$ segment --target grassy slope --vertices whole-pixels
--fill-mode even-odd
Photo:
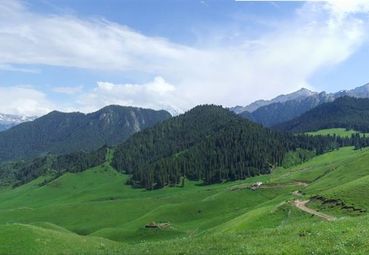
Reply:
[[[106,254],[120,254],[125,249],[123,244],[97,237],[84,237],[60,228],[60,227],[49,224],[42,224],[43,227],[33,225],[19,224],[9,224],[0,226],[0,253],[5,255],[14,254],[40,255],[47,254]]]
[[[313,223],[303,223],[281,227],[247,231],[243,232],[208,235],[201,236],[197,238],[185,238],[172,241],[163,241],[155,243],[141,243],[135,246],[130,246],[125,250],[126,254],[154,254],[158,255],[163,254],[201,254],[205,255],[210,254],[319,254],[323,255],[330,254],[368,254],[369,250],[368,225],[368,217],[360,219],[364,222],[351,218],[342,220],[332,223],[325,222]]]
[[[346,212],[338,212],[339,222],[325,223],[292,207],[288,201],[295,199],[291,191],[302,190],[307,198],[316,194],[331,198],[338,198],[349,204],[369,209],[369,199],[365,200],[364,194],[368,194],[369,186],[365,185],[369,175],[369,150],[355,151],[348,147],[340,150],[317,157],[303,164],[287,169],[278,169],[268,176],[260,176],[243,181],[207,186],[200,186],[192,182],[186,182],[185,188],[167,188],[150,192],[131,188],[124,184],[128,177],[120,174],[106,165],[76,174],[67,174],[42,187],[38,186],[42,178],[15,189],[8,189],[0,192],[0,254],[91,254],[112,254],[116,252],[122,254],[210,254],[225,254],[305,253],[309,251],[317,254],[332,253],[343,254],[358,249],[368,251],[367,238],[368,216],[350,218]],[[170,222],[171,228],[163,230],[144,229],[144,225],[153,221]],[[251,183],[260,180],[267,184],[264,189],[253,191],[245,188]],[[298,182],[310,183],[305,187]],[[326,210],[318,204],[313,204],[318,208]],[[334,209],[328,213],[337,213]]]
[[[344,128],[332,128],[330,129],[323,129],[318,131],[312,132],[307,132],[306,134],[315,136],[320,135],[325,136],[330,135],[334,135],[342,137],[350,137],[354,134],[358,134],[364,135],[364,134],[358,131],[352,130],[347,130]],[[365,134],[367,136],[369,134]]]

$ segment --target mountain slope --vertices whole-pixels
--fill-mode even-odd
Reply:
[[[118,147],[114,155],[113,164],[119,170],[132,174],[132,184],[149,189],[179,184],[183,175],[195,181],[200,179],[207,183],[214,183],[229,179],[239,179],[263,173],[269,173],[271,166],[281,161],[287,149],[286,143],[280,135],[248,121],[221,107],[211,105],[197,106],[188,112],[135,135]]]
[[[291,132],[298,132],[315,131],[320,129],[333,128],[342,128],[353,129],[358,131],[367,132],[369,131],[369,99],[352,98],[352,97],[345,96],[335,100],[334,102],[323,104],[305,113],[299,117],[290,121],[277,125],[273,128],[280,130]]]
[[[229,109],[232,111],[238,114],[239,114],[245,111],[252,112],[253,112],[262,107],[272,104],[279,103],[283,103],[296,100],[297,101],[302,100],[308,97],[319,94],[316,92],[314,92],[304,88],[301,89],[295,92],[289,94],[277,96],[277,97],[270,100],[258,100],[246,106],[242,107],[243,106],[237,106]]]
[[[369,98],[369,83],[351,90],[345,90],[334,93],[329,93],[323,92],[319,93],[310,91],[306,89],[302,89],[291,94],[279,96],[271,100],[260,100],[253,103],[248,106],[244,107],[239,106],[231,109],[242,117],[253,121],[263,125],[263,126],[270,127],[293,119],[321,104],[334,101],[335,99],[346,96],[358,98]]]
[[[313,137],[303,138],[277,133],[241,118],[235,114],[221,107],[212,105],[205,105],[196,107],[184,114],[173,118],[133,136],[116,149],[113,160],[113,165],[119,170],[132,175],[131,184],[135,186],[151,189],[159,188],[169,185],[183,184],[183,177],[193,180],[200,180],[207,184],[217,183],[227,180],[236,180],[256,175],[269,173],[274,166],[281,164],[286,153],[299,147],[324,151],[331,141],[327,140],[316,143],[319,139],[312,141]]]
[[[342,96],[346,96],[358,98],[368,98],[369,96],[369,83],[368,83],[364,85],[350,90],[346,90],[340,91],[336,93],[334,93],[335,98],[342,97]]]
[[[64,113],[55,111],[33,121],[22,124],[0,133],[0,161],[19,159],[25,159],[35,157],[49,153],[57,154],[61,154],[79,151],[90,151],[95,150],[104,145],[115,145],[121,143],[134,133],[151,126],[170,117],[169,113],[165,111],[157,111],[132,107],[112,106],[108,106],[96,112],[88,114],[76,113]]]
[[[78,173],[68,173],[43,186],[39,185],[44,181],[42,177],[28,184],[12,189],[0,189],[0,254],[44,254],[60,254],[61,250],[67,254],[203,254],[246,254],[343,254],[368,253],[368,216],[369,204],[365,194],[369,192],[367,164],[369,157],[369,151],[344,148],[317,157],[300,165],[285,169],[280,167],[268,175],[259,176],[236,182],[230,182],[209,186],[200,185],[196,182],[187,181],[183,188],[164,189],[147,192],[123,184],[129,176],[118,173],[106,165]],[[323,196],[330,201],[343,201],[344,205],[331,207],[332,203],[320,206],[319,211],[338,217],[337,221],[325,222],[295,208],[292,202],[297,199],[308,200],[317,195]],[[145,228],[152,222],[161,222],[170,223],[168,228]],[[261,188],[254,190],[249,188],[256,182],[262,182]],[[350,207],[363,209],[364,212],[354,213]],[[312,207],[319,204],[311,202],[307,206]]]
[[[249,114],[252,120],[266,127],[270,127],[279,123],[288,121],[297,117],[319,105],[323,103],[331,101],[332,99],[324,93],[313,95],[300,100],[292,100],[281,103],[275,103],[259,108],[253,112]],[[240,116],[247,118],[247,114],[241,112]]]

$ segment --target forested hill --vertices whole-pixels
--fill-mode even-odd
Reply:
[[[337,99],[333,102],[323,104],[305,113],[301,116],[292,120],[275,126],[274,129],[291,132],[299,132],[314,131],[327,128],[345,128],[365,132],[369,132],[369,99],[359,99],[345,96]]]
[[[10,186],[8,185],[18,186],[33,180],[41,176],[45,176],[44,184],[58,177],[67,172],[73,172],[71,173],[81,172],[90,168],[101,165],[104,163],[108,163],[108,156],[110,153],[110,149],[106,146],[104,146],[95,151],[89,152],[78,152],[62,155],[49,155],[31,160],[10,162],[0,164],[0,186]]]
[[[76,113],[64,113],[55,111],[33,121],[21,124],[6,131],[0,133],[0,161],[32,158],[49,153],[58,154],[64,154],[79,151],[90,151],[95,150],[104,145],[115,145],[121,143],[134,133],[135,133],[171,117],[169,113],[165,111],[157,111],[132,107],[112,106],[108,106],[96,112],[88,114]]]
[[[275,132],[248,121],[219,106],[206,105],[196,107],[184,114],[168,120],[134,135],[116,149],[113,158],[113,166],[119,170],[132,175],[131,185],[148,189],[160,188],[164,186],[181,184],[184,176],[192,180],[201,180],[206,184],[221,182],[225,180],[234,180],[256,175],[269,173],[272,167],[281,163],[287,151],[302,147],[324,151],[315,144],[316,138],[304,138],[300,140],[295,136]],[[327,145],[328,141],[319,141],[323,147]],[[313,141],[307,141],[303,139],[310,139]]]

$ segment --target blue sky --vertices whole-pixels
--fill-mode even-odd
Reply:
[[[369,4],[364,0],[350,1],[332,0],[328,2],[238,2],[231,0],[120,0],[95,1],[91,0],[10,0],[0,1],[0,112],[31,115],[41,115],[53,110],[90,112],[109,104],[130,105],[181,112],[198,104],[213,103],[229,106],[244,105],[261,98],[266,99],[304,87],[319,91],[335,91],[352,88],[369,82],[367,70],[369,60],[368,25]]]

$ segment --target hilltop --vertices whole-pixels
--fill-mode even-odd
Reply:
[[[296,160],[303,160],[307,154],[322,153],[339,146],[352,144],[351,139],[338,139],[307,136],[297,136],[276,132],[244,119],[220,106],[210,105],[198,106],[183,114],[165,121],[134,135],[116,148],[113,158],[113,166],[118,170],[131,175],[130,184],[137,187],[143,187],[147,189],[157,189],[168,185],[173,186],[180,185],[185,177],[191,180],[201,180],[205,184],[210,184],[237,180],[268,173],[274,168],[281,165],[287,153],[301,150],[296,155]]]

